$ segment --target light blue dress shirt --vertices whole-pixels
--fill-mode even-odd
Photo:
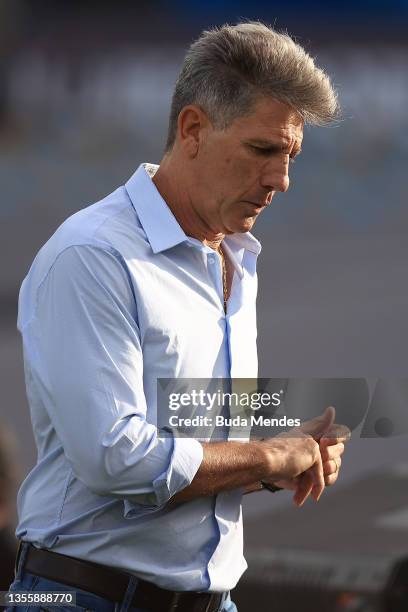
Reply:
[[[20,290],[18,327],[22,335],[27,392],[39,461],[22,484],[18,497],[18,538],[63,554],[125,570],[169,590],[225,591],[234,587],[247,566],[243,554],[241,490],[225,491],[213,497],[202,497],[169,509],[165,505],[173,495],[191,483],[202,461],[203,451],[199,440],[180,438],[159,438],[155,426],[157,377],[257,377],[255,300],[257,287],[256,261],[261,245],[250,233],[226,236],[223,247],[235,270],[226,316],[223,307],[222,271],[217,253],[185,234],[151,180],[157,166],[142,164],[128,182],[101,201],[82,210],[67,219],[38,253]]]

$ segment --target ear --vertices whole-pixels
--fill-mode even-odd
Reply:
[[[178,138],[181,146],[190,158],[193,158],[197,156],[200,146],[204,139],[206,131],[211,124],[205,112],[198,105],[188,105],[182,109],[178,117]]]

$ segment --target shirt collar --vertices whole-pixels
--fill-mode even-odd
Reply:
[[[126,182],[125,186],[133,206],[136,211],[142,226],[145,232],[152,249],[155,254],[175,246],[189,239],[182,229],[165,201],[162,197],[151,179],[158,167],[157,165],[151,164],[141,164],[131,178]]]
[[[250,251],[256,255],[259,255],[262,247],[260,242],[249,232],[244,233],[237,233],[226,236],[224,240],[239,249],[244,249]]]
[[[155,164],[145,163],[140,165],[136,171],[126,183],[125,187],[154,253],[158,253],[184,242],[192,240],[184,232],[168,206],[151,180],[159,166]],[[250,232],[238,233],[226,236],[224,240],[231,249],[236,252],[243,249],[250,251],[257,256],[261,250],[261,244]]]

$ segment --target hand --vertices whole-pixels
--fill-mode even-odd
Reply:
[[[261,441],[272,454],[272,465],[276,470],[276,455],[278,456],[281,464],[277,478],[272,475],[264,480],[272,482],[278,486],[295,490],[294,500],[297,505],[301,505],[310,493],[316,501],[320,498],[325,486],[324,472],[320,449],[318,442],[322,436],[332,429],[335,412],[333,408],[327,408],[323,414],[289,431],[279,435],[272,439]],[[303,478],[303,473],[307,473],[307,477]]]
[[[319,444],[323,465],[325,480],[325,484],[329,486],[333,485],[337,480],[342,461],[341,458],[345,448],[344,443],[350,439],[351,433],[347,427],[335,424],[333,424],[331,428],[320,438]]]
[[[318,428],[316,429],[316,421],[324,416],[304,423],[301,427],[302,431],[307,431],[314,435],[315,439],[319,441],[319,447],[322,460],[324,479],[325,486],[330,486],[334,484],[338,477],[341,464],[341,456],[344,451],[344,443],[350,439],[351,433],[349,429],[345,426],[332,423],[325,433],[321,434]],[[273,484],[282,488],[295,491],[294,502],[297,506],[302,506],[313,490],[314,484],[312,475],[307,471],[293,479],[274,481]],[[332,420],[334,420],[335,414],[334,408],[330,407],[326,411],[330,411]]]
[[[345,426],[334,424],[335,415],[335,411],[334,407],[328,407],[322,417],[326,414],[330,412],[332,423],[323,434],[315,426],[316,418],[301,425],[301,429],[310,433],[319,444],[323,467],[324,481],[326,486],[330,486],[334,484],[338,477],[341,464],[341,456],[344,451],[344,443],[350,438],[351,434],[350,430]],[[313,479],[307,471],[299,477],[295,491],[294,498],[294,503],[298,506],[302,506],[310,494],[317,501],[314,491]]]

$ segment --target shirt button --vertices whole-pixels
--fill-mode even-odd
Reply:
[[[209,264],[214,264],[215,262],[215,260],[213,256],[210,256],[208,259]]]

